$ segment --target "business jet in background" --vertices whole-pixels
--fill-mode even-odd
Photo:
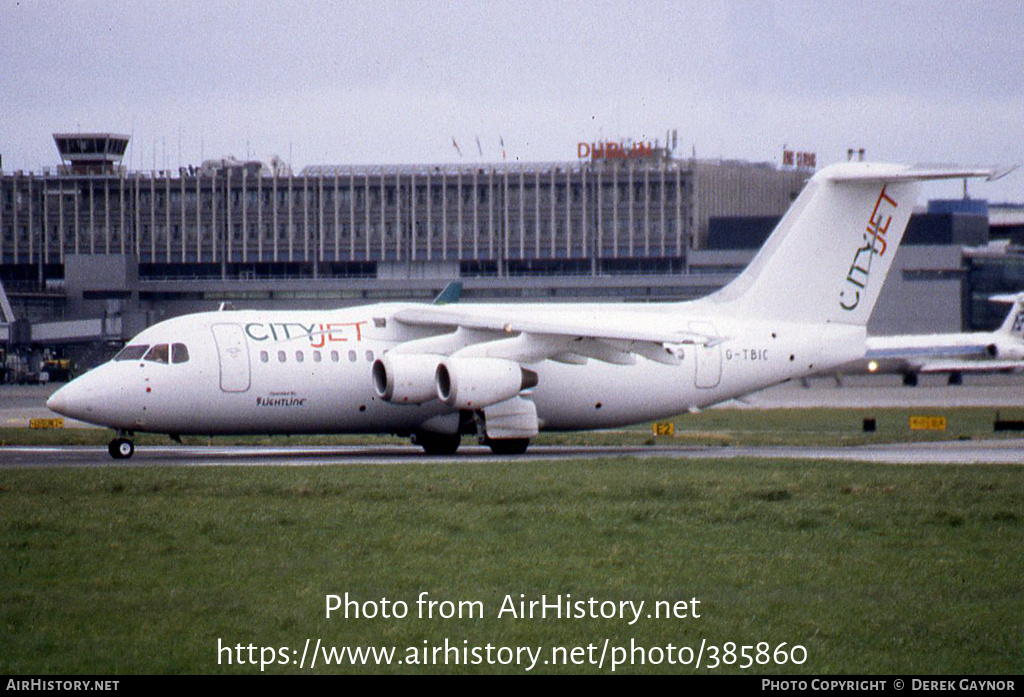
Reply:
[[[390,303],[326,311],[231,311],[194,314],[163,321],[138,334],[114,358],[58,390],[47,403],[55,413],[117,430],[108,450],[115,459],[132,456],[134,432],[166,433],[175,438],[187,434],[389,433],[409,435],[428,453],[454,453],[463,435],[475,435],[497,454],[521,454],[538,431],[609,428],[672,416],[846,364],[864,356],[867,323],[924,180],[999,176],[994,169],[918,168],[902,165],[851,162],[829,166],[812,177],[749,267],[723,290],[693,302],[657,304],[493,304],[425,305]]]
[[[1010,310],[1000,328],[991,332],[951,333],[941,334],[879,336],[867,338],[865,358],[846,369],[841,369],[842,374],[849,371],[876,373],[902,373],[904,385],[917,386],[918,374],[948,374],[950,384],[960,384],[964,373],[1015,372],[1024,370],[1024,292],[1013,294],[991,296],[989,300],[1011,304]]]

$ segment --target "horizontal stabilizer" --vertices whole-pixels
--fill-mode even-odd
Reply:
[[[830,167],[826,178],[831,181],[842,182],[877,183],[877,184],[950,179],[983,178],[987,181],[993,181],[1001,178],[1015,170],[1017,166],[1003,167],[965,167],[941,165],[918,165],[912,166],[888,164],[862,163],[857,162],[848,167],[841,164]]]
[[[1000,294],[989,296],[988,300],[992,302],[1007,303],[1024,302],[1024,292],[1020,293]]]

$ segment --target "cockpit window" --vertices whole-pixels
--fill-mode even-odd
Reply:
[[[137,360],[142,358],[146,353],[149,348],[149,345],[128,345],[123,348],[114,358],[115,361]]]
[[[190,355],[186,344],[182,343],[164,344],[151,345],[139,344],[126,346],[114,357],[114,361],[143,360],[162,364],[175,363],[184,363],[190,361]]]
[[[186,345],[182,343],[174,343],[171,348],[172,363],[177,364],[187,362],[190,358],[188,349]]]
[[[144,355],[144,360],[159,363],[165,364],[169,363],[169,344],[159,344],[154,346]]]

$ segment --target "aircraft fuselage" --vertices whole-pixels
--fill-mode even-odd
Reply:
[[[56,394],[50,406],[73,418],[121,430],[178,434],[411,433],[430,420],[458,412],[435,398],[421,404],[386,403],[375,391],[371,373],[374,361],[397,345],[418,338],[417,330],[389,320],[404,304],[381,304],[330,311],[237,311],[204,313],[167,320],[144,331],[126,345],[137,349],[96,368]],[[574,306],[574,312],[620,316],[649,327],[708,330],[727,338],[716,346],[682,345],[674,348],[675,366],[637,357],[630,366],[591,359],[580,365],[548,360],[524,366],[538,374],[537,385],[529,391],[542,430],[571,430],[615,427],[675,415],[817,371],[825,357],[820,349],[825,341],[832,347],[828,362],[863,355],[864,329],[851,326],[809,326],[779,322],[737,322],[681,311],[686,306],[611,304]],[[186,346],[188,360],[174,362],[174,345]],[[542,318],[553,306],[536,305],[535,314]],[[151,354],[152,348],[167,345],[169,356]]]

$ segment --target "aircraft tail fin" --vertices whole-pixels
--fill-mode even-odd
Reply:
[[[432,302],[433,305],[439,305],[454,304],[459,302],[463,288],[462,282],[458,281],[450,281],[444,288],[434,299]]]
[[[997,333],[1008,335],[1019,341],[1024,341],[1024,291],[1016,294],[991,296],[990,300],[1002,302],[1009,302],[1013,304],[1004,321]]]
[[[829,166],[812,177],[752,262],[733,282],[708,298],[708,302],[727,303],[743,316],[866,326],[910,218],[922,180],[973,177],[996,178],[1000,173],[993,169],[925,168],[902,165],[850,162]]]

